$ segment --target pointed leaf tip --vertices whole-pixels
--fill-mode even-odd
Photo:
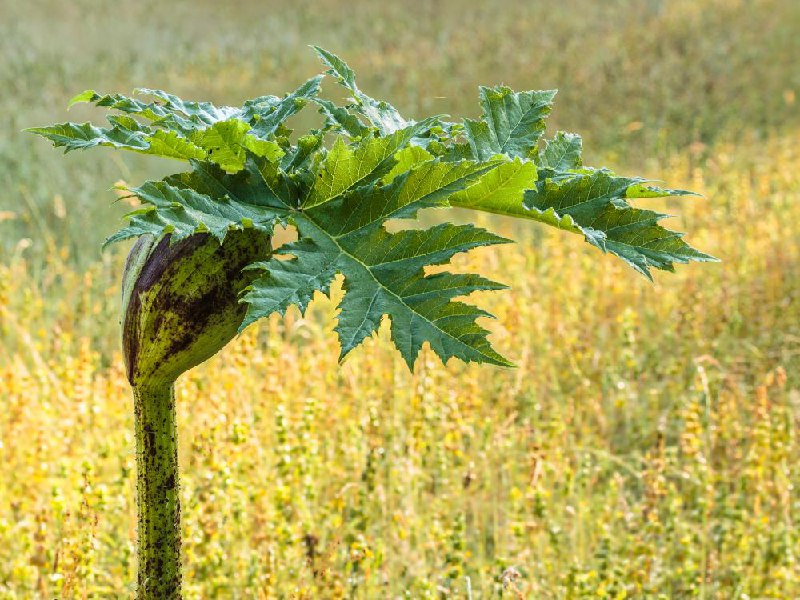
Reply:
[[[100,97],[95,90],[86,90],[76,95],[69,100],[67,107],[69,109],[74,105],[79,103],[83,103],[92,102]]]
[[[338,78],[337,79],[344,85],[352,90],[356,90],[355,79],[355,74],[352,68],[342,59],[333,53],[316,45],[312,45],[312,47],[321,60],[329,69],[328,73]]]

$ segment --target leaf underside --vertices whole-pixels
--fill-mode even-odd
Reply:
[[[284,97],[262,96],[237,107],[219,107],[207,102],[188,102],[160,90],[136,90],[143,99],[86,91],[73,99],[113,110],[108,127],[70,123],[30,129],[68,151],[103,146],[187,161],[190,170],[129,189],[144,205],[128,215],[128,224],[106,240],[110,243],[147,234],[159,238],[170,233],[172,242],[205,231],[224,244],[228,231],[252,228],[271,236],[276,225],[295,227],[299,239],[280,247],[270,260],[247,266],[260,273],[241,299],[249,305],[242,327],[294,305],[304,312],[316,292],[327,294],[337,274],[345,278],[336,329],[343,357],[376,331],[385,315],[390,318],[392,339],[410,369],[426,342],[440,358],[509,365],[491,346],[477,319],[492,315],[458,299],[475,292],[506,287],[476,274],[428,273],[427,268],[448,263],[455,254],[510,241],[471,225],[442,224],[425,229],[386,230],[387,220],[414,220],[420,209],[455,206],[537,221],[584,237],[590,244],[617,256],[648,278],[652,269],[673,270],[674,263],[717,260],[689,246],[682,237],[658,224],[666,215],[632,206],[629,199],[690,194],[686,191],[656,188],[644,180],[582,166],[580,136],[559,131],[550,141],[542,138],[556,91],[515,92],[505,86],[479,88],[482,117],[457,123],[434,117],[418,122],[403,118],[395,108],[360,91],[352,69],[333,53],[314,47],[331,76],[349,95],[344,106],[319,96],[323,75],[312,78]],[[294,140],[285,122],[311,102],[324,119],[320,127]]]

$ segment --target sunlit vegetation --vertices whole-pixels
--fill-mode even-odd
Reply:
[[[124,30],[152,25],[152,7],[119,7],[124,19],[80,2],[66,12],[45,36],[45,10],[2,3],[2,11],[20,11],[15,31],[4,30],[0,104],[11,117],[0,124],[0,300],[0,598],[128,597],[134,583],[135,485],[131,399],[117,347],[120,269],[125,249],[99,254],[99,243],[128,205],[108,207],[107,181],[160,176],[144,160],[99,156],[94,168],[21,137],[19,128],[57,119],[77,77],[98,89],[127,89],[140,82],[231,103],[264,90],[281,92],[315,71],[304,44],[315,41],[341,52],[366,76],[371,63],[389,61],[398,80],[363,82],[377,96],[398,98],[409,115],[468,111],[475,103],[475,83],[500,80],[521,89],[559,87],[562,92],[552,121],[583,131],[599,162],[642,168],[678,187],[699,191],[704,198],[646,202],[646,206],[682,215],[673,228],[692,231],[691,243],[723,259],[720,265],[690,265],[649,283],[618,261],[562,233],[486,217],[476,223],[521,241],[516,246],[478,251],[455,262],[462,271],[490,272],[515,290],[478,299],[498,320],[486,323],[495,346],[519,366],[513,370],[440,363],[426,350],[412,375],[390,343],[385,329],[338,368],[331,320],[336,302],[320,299],[303,319],[294,310],[254,326],[212,361],[189,372],[178,383],[186,598],[584,598],[791,598],[799,596],[800,379],[800,151],[792,44],[797,44],[798,5],[792,1],[732,2],[681,2],[611,3],[565,2],[539,16],[534,3],[513,13],[490,1],[470,13],[459,3],[441,3],[443,33],[431,35],[438,17],[374,4],[358,13],[330,0],[330,22],[303,2],[279,9],[266,28],[286,46],[268,52],[269,40],[248,35],[260,13],[255,3],[239,15],[245,34],[211,32],[211,9],[175,5],[176,34],[125,46]],[[97,59],[70,62],[69,36],[95,50]],[[84,213],[106,209],[107,222],[88,229]],[[83,33],[105,27],[110,50]],[[378,38],[391,29],[394,42],[367,44],[370,27]],[[441,86],[441,105],[416,105]]]

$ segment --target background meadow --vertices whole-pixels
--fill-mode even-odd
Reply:
[[[512,291],[477,298],[499,319],[489,324],[499,350],[519,365],[513,370],[439,363],[426,352],[410,374],[382,331],[339,368],[332,324],[337,299],[318,299],[304,319],[296,311],[251,328],[218,356],[182,377],[179,387],[186,598],[800,598],[800,189],[800,3],[793,0],[624,0],[377,2],[319,1],[119,3],[0,0],[0,598],[128,598],[134,581],[135,477],[132,406],[118,350],[119,277],[127,247],[99,250],[130,205],[113,200],[112,183],[161,177],[178,164],[108,151],[63,155],[20,129],[58,121],[103,118],[89,107],[64,110],[69,97],[86,88],[127,92],[138,86],[167,89],[184,97],[233,104],[264,93],[282,94],[321,69],[306,44],[317,43],[341,55],[356,69],[362,89],[416,118],[431,114],[477,116],[477,84],[505,83],[516,89],[561,89],[549,126],[583,133],[586,163],[653,177],[703,194],[702,198],[647,202],[674,214],[692,244],[723,259],[722,264],[679,266],[676,274],[659,274],[654,284],[570,234],[487,217],[479,224],[520,240],[515,246],[484,250],[456,261],[512,285]]]

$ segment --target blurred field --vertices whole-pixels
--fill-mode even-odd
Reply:
[[[98,116],[85,108],[63,113],[68,97],[85,88],[128,91],[137,86],[161,87],[187,97],[239,104],[244,97],[285,91],[318,70],[305,44],[320,43],[349,60],[369,94],[392,99],[407,114],[477,114],[476,85],[503,82],[519,89],[560,87],[552,125],[584,133],[588,163],[657,177],[706,197],[650,204],[681,216],[674,227],[691,232],[690,242],[724,260],[723,264],[684,267],[652,284],[573,236],[493,219],[480,223],[521,242],[456,261],[512,285],[512,291],[478,298],[500,318],[490,325],[497,347],[520,365],[515,371],[439,364],[427,353],[410,375],[383,334],[337,368],[332,301],[319,300],[304,320],[295,313],[250,329],[224,352],[180,380],[179,399],[187,598],[800,598],[800,271],[800,69],[800,4],[792,0],[481,2],[346,3],[339,0],[237,3],[235,10],[210,3],[0,2],[0,509],[0,598],[127,598],[134,582],[135,490],[131,403],[118,352],[118,283],[124,247],[101,254],[98,246],[127,207],[112,204],[111,183],[158,177],[176,166],[107,151],[65,157],[19,131],[26,126]]]

